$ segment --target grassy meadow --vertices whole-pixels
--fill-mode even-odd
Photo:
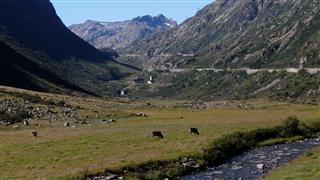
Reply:
[[[290,179],[298,180],[302,179],[309,180],[316,180],[320,179],[320,146],[319,148],[315,148],[311,150],[306,153],[301,157],[292,161],[286,165],[277,169],[273,171],[266,177],[263,179],[269,180]]]
[[[51,94],[37,93],[28,91],[24,93],[36,94],[46,99],[63,100],[73,107],[79,107],[78,116],[86,117],[88,124],[78,124],[76,128],[64,127],[65,119],[56,119],[50,123],[44,120],[30,123],[41,123],[41,126],[35,126],[23,127],[21,122],[17,130],[11,126],[0,126],[1,133],[0,140],[0,177],[7,179],[15,178],[22,179],[47,178],[51,179],[58,178],[64,178],[88,171],[97,172],[112,168],[117,168],[127,165],[141,163],[150,160],[164,160],[197,154],[213,140],[226,134],[238,131],[247,131],[259,128],[270,127],[281,124],[288,116],[295,115],[303,122],[315,119],[320,117],[319,106],[303,105],[269,101],[260,99],[244,101],[227,101],[231,103],[245,103],[250,104],[250,108],[234,108],[192,109],[187,106],[190,102],[186,101],[166,100],[154,100],[103,99],[87,97],[74,97]],[[15,92],[20,90],[7,88],[0,93],[0,100],[18,98],[5,92]],[[153,139],[150,133],[154,130],[161,130],[165,139]],[[197,127],[200,132],[200,136],[193,136],[188,133],[189,127]],[[102,119],[111,119],[115,119],[117,123],[103,123]],[[148,117],[139,117],[134,114],[138,112],[145,112]],[[33,138],[30,133],[35,130],[39,133],[39,138]]]

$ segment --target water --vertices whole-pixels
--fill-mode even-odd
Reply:
[[[223,179],[232,180],[236,180],[241,177],[246,180],[251,179],[257,179],[262,176],[268,173],[273,169],[287,163],[287,162],[296,158],[304,154],[306,150],[315,147],[320,147],[320,139],[310,139],[303,141],[270,146],[266,147],[259,148],[252,150],[246,152],[238,156],[231,158],[221,165],[207,170],[202,172],[198,172],[192,175],[185,176],[180,179],[185,180],[193,180],[216,179],[218,180]],[[263,165],[265,167],[262,169],[258,169],[257,165],[259,166]]]

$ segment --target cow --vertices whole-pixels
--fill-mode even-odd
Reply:
[[[112,119],[111,119],[107,122],[109,123],[113,123],[118,122],[116,120]]]
[[[85,121],[80,121],[80,124],[87,124],[87,122]]]
[[[189,132],[191,135],[193,134],[196,135],[200,135],[200,134],[197,128],[191,128],[190,127]]]
[[[25,126],[29,126],[29,122],[26,120],[23,121],[23,122]]]
[[[164,137],[161,132],[162,131],[154,131],[152,132],[153,138],[157,137],[158,138],[162,138],[160,139],[164,138]]]
[[[67,127],[71,124],[68,122],[67,122],[63,124],[65,125],[63,126]]]
[[[32,136],[36,138],[38,135],[39,134],[35,131],[33,131],[32,134]]]
[[[143,112],[139,112],[135,115],[142,117],[146,117],[147,116],[146,113]]]

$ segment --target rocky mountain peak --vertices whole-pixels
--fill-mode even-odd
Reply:
[[[126,47],[135,41],[160,31],[165,31],[172,28],[177,26],[177,24],[174,20],[166,18],[164,15],[161,14],[157,16],[144,15],[146,16],[140,16],[130,20],[118,22],[102,22],[89,20],[81,24],[76,24],[69,27],[70,30],[80,37],[99,49],[104,48],[111,48],[119,50]]]
[[[167,26],[174,27],[178,24],[176,22],[171,19],[166,18],[163,14],[159,14],[158,16],[153,16],[147,15],[139,17],[141,16],[139,16],[133,19],[132,21],[135,22],[142,22],[146,23],[151,26],[157,27],[158,26]]]

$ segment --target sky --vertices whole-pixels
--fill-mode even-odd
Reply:
[[[106,22],[109,21],[118,21],[129,20],[138,16],[149,15],[157,16],[156,15],[162,14],[169,18],[171,18],[179,23],[196,14],[195,13],[206,5],[211,3],[215,0],[51,0],[55,8],[57,13],[64,23],[68,26],[74,24],[81,23],[89,19],[91,20],[102,21]]]

